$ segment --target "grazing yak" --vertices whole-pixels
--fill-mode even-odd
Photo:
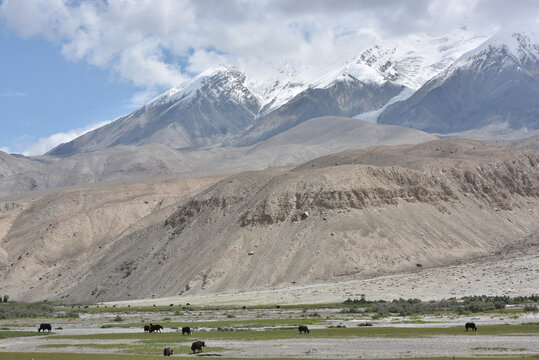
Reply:
[[[162,326],[158,324],[154,324],[150,323],[150,325],[145,325],[144,328],[144,332],[147,332],[151,333],[159,331],[160,333],[163,328]]]
[[[173,349],[172,349],[169,347],[165,347],[164,350],[164,356],[169,356],[173,355]]]
[[[44,333],[45,330],[48,330],[48,332],[51,332],[52,329],[51,324],[47,323],[41,323],[39,329],[38,327],[38,331],[39,333],[42,329]]]
[[[301,324],[298,328],[300,334],[303,333],[307,334],[310,333],[310,332],[307,326],[302,325]]]
[[[190,327],[182,327],[182,335],[185,335],[187,333],[189,335],[191,335],[191,331]]]
[[[191,350],[194,352],[192,353],[198,352],[202,352],[202,347],[205,346],[205,342],[199,341],[197,341],[192,343]]]
[[[471,322],[467,322],[465,325],[466,332],[467,331],[469,330],[467,329],[473,329],[471,330],[477,331],[477,327],[476,327],[475,323]]]

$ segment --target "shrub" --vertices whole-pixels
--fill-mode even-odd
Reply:
[[[361,310],[356,307],[352,307],[350,308],[346,308],[341,310],[340,312],[343,313],[358,313],[362,312]]]
[[[372,326],[372,323],[370,322],[362,322],[358,324],[358,327],[368,326]]]
[[[459,314],[465,314],[493,310],[500,310],[505,309],[506,305],[510,303],[525,303],[536,302],[539,296],[535,295],[529,296],[511,298],[507,296],[483,296],[476,296],[464,297],[459,300],[452,298],[444,300],[423,302],[418,299],[396,299],[390,302],[380,300],[368,303],[364,311],[374,313],[379,317],[386,316],[391,313],[406,316],[424,314],[439,311],[453,311]],[[361,304],[363,300],[353,299],[348,299],[343,303],[348,304]],[[348,312],[344,308],[342,312]]]
[[[58,317],[69,318],[78,318],[80,317],[79,312],[75,311],[70,311],[68,312],[67,312],[58,316]]]
[[[0,307],[0,319],[17,318],[29,318],[46,317],[50,317],[54,315],[55,310],[53,306],[45,303],[26,303],[10,302]]]
[[[345,299],[344,304],[352,305],[355,304],[366,304],[368,303],[365,297],[365,294],[361,294],[361,298],[360,299],[354,298],[356,299],[352,299],[349,297],[346,301]]]

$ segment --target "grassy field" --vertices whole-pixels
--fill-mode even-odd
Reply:
[[[40,353],[38,352],[26,353],[1,352],[0,355],[2,360],[27,360],[31,359],[38,360],[138,360],[147,359],[149,355],[127,355],[105,354],[88,354],[66,353]],[[160,356],[164,356],[161,353]]]
[[[41,353],[37,352],[33,353],[6,353],[0,353],[2,356],[2,360],[26,360],[30,359],[39,360],[135,360],[146,359],[149,357],[162,357],[162,354],[156,355],[129,355],[93,354],[82,354],[60,353]],[[511,357],[506,356],[498,357],[481,357],[480,360],[512,360],[516,359],[529,360],[539,360],[539,355],[535,356]],[[409,358],[406,360],[446,360],[451,359],[446,357],[426,357],[422,358]],[[258,358],[234,358],[220,357],[221,360],[261,360]],[[478,360],[478,358],[472,357],[455,357],[454,360]],[[265,358],[268,360],[289,360],[292,358]],[[380,360],[395,360],[393,359],[377,359]]]
[[[281,309],[300,309],[309,310],[339,308],[345,310],[359,308],[368,312],[381,314],[389,312],[398,313],[402,315],[421,314],[432,314],[452,312],[460,314],[464,313],[491,312],[495,313],[522,312],[527,311],[523,308],[505,309],[506,304],[518,304],[525,305],[535,303],[539,300],[539,295],[526,297],[490,296],[478,296],[464,297],[459,299],[453,298],[434,301],[422,301],[418,299],[396,299],[392,301],[367,301],[364,296],[358,299],[347,299],[344,303],[308,304],[280,305],[258,305],[245,307],[249,309],[273,309],[277,307]],[[68,305],[55,304],[58,311],[66,312],[77,311],[93,313],[106,312],[112,313],[117,312],[142,312],[187,311],[192,310],[199,311],[212,310],[216,311],[237,310],[243,310],[243,306],[237,305],[215,306],[198,306],[194,304],[171,304],[167,305],[151,306],[116,306],[102,305]]]
[[[524,334],[535,335],[539,334],[539,323],[530,323],[519,325],[495,325],[478,327],[478,332],[466,332],[463,326],[439,328],[411,327],[367,327],[345,328],[312,329],[308,335],[300,334],[297,329],[278,329],[263,331],[249,331],[197,332],[189,336],[183,336],[179,333],[172,333],[168,332],[151,334],[145,333],[126,333],[79,335],[54,335],[51,339],[107,340],[127,339],[136,340],[158,340],[164,342],[179,342],[197,339],[240,340],[260,340],[302,338],[306,336],[320,338],[367,337],[388,337],[392,338],[413,337],[424,337],[440,335],[478,336],[485,335],[509,335]]]
[[[179,333],[166,333],[156,333],[150,334],[140,332],[142,333],[111,333],[97,334],[75,335],[57,335],[50,338],[59,339],[84,340],[138,340],[162,342],[187,342],[192,341],[192,338],[184,337]]]
[[[47,332],[39,333],[36,331],[8,331],[2,330],[4,331],[0,331],[0,339],[10,338],[19,337],[25,337],[47,335],[51,336],[51,335],[55,333],[50,333],[50,334]]]
[[[289,319],[286,318],[282,319],[269,319],[231,320],[204,321],[184,322],[160,321],[154,321],[166,328],[180,328],[184,326],[195,327],[221,328],[230,327],[236,328],[241,327],[248,327],[252,328],[259,327],[284,326],[288,326],[311,325],[321,323],[323,323],[329,319],[311,318],[295,318]],[[110,323],[103,326],[105,327],[130,328],[137,327],[141,328],[148,323],[146,322],[142,323]]]
[[[243,307],[239,305],[219,306],[201,306],[175,303],[167,305],[151,306],[134,306],[89,305],[81,304],[69,305],[56,302],[42,303],[26,303],[10,302],[0,304],[0,319],[43,318],[77,318],[83,313],[95,314],[106,313],[164,313],[178,315],[192,311],[222,311],[265,310],[272,309],[314,311],[325,309],[339,309],[344,313],[351,313],[364,312],[374,318],[381,318],[391,314],[410,315],[462,314],[476,314],[481,312],[495,314],[521,313],[529,311],[538,311],[536,304],[539,300],[539,296],[535,295],[530,297],[483,296],[456,298],[434,301],[422,301],[418,299],[396,299],[392,301],[369,301],[362,297],[358,299],[348,299],[343,303],[279,305],[263,305]],[[519,304],[518,308],[504,309],[507,304]]]
[[[39,347],[48,348],[78,348],[83,349],[106,350],[117,353],[136,354],[144,354],[153,355],[161,353],[165,347],[170,346],[173,348],[175,354],[188,354],[192,352],[190,346],[191,345],[175,345],[170,342],[160,343],[148,343],[144,342],[140,344],[124,344],[120,343],[116,344],[100,344],[96,343],[82,344],[50,344],[42,345]],[[206,346],[208,347],[204,347],[204,352],[215,352],[222,351],[223,348]]]
[[[239,306],[207,307],[154,306],[142,307],[67,306],[58,304],[39,306],[19,304],[4,308],[4,319],[0,319],[0,340],[5,339],[0,347],[0,359],[46,360],[51,359],[97,360],[104,359],[140,359],[163,355],[163,347],[172,346],[175,355],[189,355],[191,342],[198,340],[206,341],[209,347],[204,348],[204,354],[213,353],[217,355],[226,349],[210,345],[225,346],[233,355],[290,356],[301,350],[256,350],[266,340],[282,340],[283,345],[302,343],[305,348],[296,354],[303,358],[308,346],[329,342],[350,343],[339,339],[355,338],[351,343],[371,342],[377,343],[407,338],[404,342],[419,345],[426,342],[435,343],[435,351],[416,350],[408,356],[446,354],[438,352],[438,341],[444,341],[444,335],[457,337],[447,338],[460,343],[473,342],[476,346],[459,354],[472,354],[482,359],[514,359],[539,360],[539,356],[530,356],[538,346],[539,330],[537,315],[523,317],[522,310],[500,308],[507,299],[471,298],[463,301],[452,299],[436,302],[421,302],[416,299],[369,303],[362,299],[342,304],[249,307],[245,309]],[[143,326],[150,323],[163,325],[165,332],[151,334],[143,332]],[[39,322],[53,323],[55,333],[37,333]],[[478,324],[478,332],[465,331],[464,323],[470,319]],[[308,325],[311,329],[310,334],[299,334],[297,325]],[[462,314],[457,310],[464,306],[478,309],[478,312]],[[188,325],[194,332],[189,336],[183,336],[179,330]],[[36,331],[12,331],[21,326],[29,326]],[[319,352],[319,357],[334,356],[325,348]],[[19,350],[21,345],[33,353],[2,352]],[[441,358],[417,358],[414,360],[452,360]],[[75,336],[61,330],[76,329]],[[501,325],[482,325],[493,320]],[[493,341],[488,335],[504,336]],[[373,326],[359,326],[359,320],[363,324],[370,322]],[[41,317],[48,311],[53,311],[48,318]],[[352,325],[339,323],[355,319]],[[399,354],[400,348],[387,352]],[[446,327],[456,321],[460,325]],[[392,317],[381,321],[373,320],[387,317]],[[536,321],[518,325],[522,321]],[[228,348],[232,342],[237,348]],[[531,300],[522,299],[526,305]],[[88,327],[87,333],[79,331]],[[369,353],[377,354],[378,348]],[[247,354],[241,349],[250,349]],[[505,320],[513,324],[502,324]],[[432,340],[427,337],[440,336]],[[425,310],[431,316],[425,317]],[[213,331],[203,331],[205,327]],[[224,331],[214,331],[221,327]],[[457,356],[457,360],[467,360]]]

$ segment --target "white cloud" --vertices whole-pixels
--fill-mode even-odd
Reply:
[[[463,23],[470,26],[495,27],[504,24],[539,19],[539,10],[535,0],[508,2],[504,0],[419,0],[413,1],[391,0],[333,0],[261,0],[255,1],[233,0],[121,0],[113,1],[29,0],[4,0],[0,6],[0,18],[6,26],[25,37],[38,35],[61,44],[63,54],[70,59],[109,69],[122,78],[144,88],[168,87],[176,85],[197,72],[224,62],[240,67],[256,76],[260,76],[284,61],[315,67],[358,51],[370,44],[377,38],[399,37],[412,33],[440,34]],[[342,34],[347,34],[348,43],[343,47]],[[365,29],[371,29],[371,37],[365,37]]]
[[[161,93],[154,88],[148,88],[146,89],[138,92],[133,95],[128,104],[128,107],[133,108],[138,108],[146,104],[151,100],[158,96]]]
[[[103,126],[111,122],[112,121],[104,121],[89,126],[83,129],[74,129],[67,132],[63,132],[57,133],[45,138],[41,138],[36,142],[32,144],[26,146],[26,150],[21,153],[26,156],[37,155],[41,155],[47,152],[60,144],[68,142],[88,132]]]
[[[0,151],[7,153],[11,153],[11,150],[7,147],[0,147]]]

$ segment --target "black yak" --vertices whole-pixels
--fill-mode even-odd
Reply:
[[[205,342],[199,341],[197,341],[192,343],[191,349],[195,354],[195,351],[200,352],[202,352],[202,347],[205,346]]]
[[[48,330],[48,332],[51,332],[52,329],[51,324],[47,323],[41,323],[39,329],[38,327],[38,331],[39,333],[42,329],[44,333],[45,330]]]

